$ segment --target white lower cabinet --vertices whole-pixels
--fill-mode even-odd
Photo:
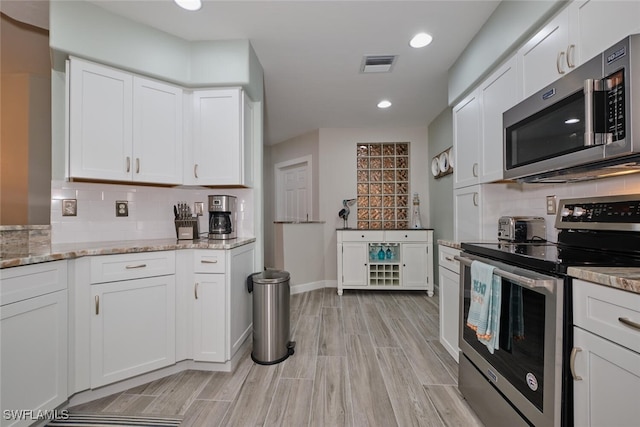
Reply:
[[[90,300],[83,303],[90,305],[90,387],[95,388],[171,365],[176,362],[176,306],[175,251],[161,251],[132,254],[111,255],[92,257],[90,261]]]
[[[439,248],[439,282],[440,330],[440,342],[450,355],[457,361],[459,356],[459,330],[460,316],[459,309],[460,305],[459,262],[453,258],[459,254],[459,250],[440,245]]]
[[[640,418],[640,406],[637,399],[640,394],[640,295],[578,280],[573,280],[574,297],[574,346],[571,356],[571,363],[574,382],[574,425],[584,427],[624,427],[637,425]]]
[[[194,275],[194,282],[193,331],[193,359],[197,361],[224,362],[226,350],[225,305],[226,298],[224,274],[205,274],[199,273]]]
[[[433,296],[433,279],[432,230],[338,230],[337,244],[338,294],[342,295],[344,289],[381,289],[426,290],[429,296]]]
[[[0,335],[1,339],[0,354],[0,386],[2,417],[0,426],[27,426],[32,424],[39,411],[52,411],[66,401],[68,395],[67,384],[67,347],[68,333],[67,274],[66,261],[57,261],[30,266],[16,267],[2,270],[2,281],[0,281],[0,299],[3,304],[0,308]],[[34,411],[30,415],[23,411]]]
[[[476,185],[454,190],[454,240],[458,242],[479,241],[482,237],[482,185]]]
[[[154,277],[92,285],[93,316],[91,322],[91,386],[94,388],[170,365],[175,363],[175,275]]]

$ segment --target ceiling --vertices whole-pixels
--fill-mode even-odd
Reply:
[[[88,0],[104,9],[190,41],[204,40],[249,39],[264,69],[265,99],[265,144],[275,144],[319,128],[427,126],[447,105],[447,71],[498,5],[499,1],[317,1],[307,0],[285,1],[231,1],[203,0],[203,7],[197,12],[188,12],[177,7],[172,0]],[[390,55],[399,55],[390,73],[360,74],[363,55]],[[433,44],[421,49],[412,49],[407,42],[419,31],[429,32],[434,38]],[[383,99],[389,99],[393,105],[385,110],[377,109],[376,104]]]

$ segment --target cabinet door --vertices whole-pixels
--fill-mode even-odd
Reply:
[[[574,380],[574,425],[579,426],[590,427],[603,426],[630,426],[637,425],[640,418],[640,405],[638,405],[638,396],[640,392],[640,354],[634,352],[579,328],[574,328],[574,347],[581,350],[575,356],[575,375],[580,376],[581,380]]]
[[[546,25],[519,50],[518,54],[522,62],[524,97],[526,98],[570,71],[566,63],[566,51],[569,43],[568,26],[568,11],[564,9]]]
[[[439,291],[440,313],[440,342],[453,358],[458,362],[459,352],[458,342],[459,336],[459,304],[460,306],[459,298],[460,294],[459,289],[459,275],[445,268],[439,267]]]
[[[454,142],[454,188],[460,188],[478,183],[478,153],[481,135],[480,116],[480,109],[479,92],[476,90],[468,97],[456,106],[453,110]]]
[[[570,28],[569,26],[570,46],[567,58],[577,66],[587,61],[627,36],[640,31],[640,1],[608,1],[586,0],[575,0],[568,5]],[[612,25],[603,25],[603,17],[615,17]]]
[[[367,279],[367,267],[368,261],[367,244],[363,243],[350,243],[346,242],[342,244],[341,268],[342,277],[337,278],[343,287],[352,286],[365,286],[368,284]]]
[[[70,177],[112,180],[130,180],[132,168],[132,95],[132,75],[118,70],[83,61],[73,58],[70,63],[69,124],[69,135]]]
[[[183,109],[181,88],[160,82],[139,77],[134,77],[133,84],[133,156],[132,165],[134,181],[169,184],[182,184],[182,119]]]
[[[411,244],[407,243],[401,245],[402,273],[402,286],[408,288],[431,288],[430,296],[434,294],[431,286],[432,278],[430,278],[428,273],[430,264],[432,264],[432,258],[429,250],[429,246],[425,244]]]
[[[490,78],[485,81],[481,87],[482,107],[481,111],[482,123],[482,140],[479,152],[480,162],[480,182],[489,182],[503,179],[504,158],[503,153],[503,113],[521,100],[521,86],[516,66],[517,62],[515,56],[494,73]]]
[[[225,287],[225,274],[195,274],[194,292],[193,337],[193,356],[195,361],[222,362],[226,360],[225,353],[227,337],[226,338],[225,307],[226,298]]]
[[[92,285],[91,298],[90,302],[92,315],[91,324],[91,384],[94,388],[170,365],[175,363],[175,276],[171,275]]]
[[[473,186],[465,188],[454,190],[454,240],[460,242],[478,241],[482,236],[481,186]]]
[[[242,114],[241,89],[221,89],[218,90],[195,91],[193,95],[194,102],[193,161],[193,184],[204,185],[244,185],[242,174],[243,170],[242,147],[241,135],[242,131],[241,118]]]
[[[228,356],[231,359],[252,332],[253,314],[252,310],[253,294],[249,294],[246,284],[247,277],[254,272],[255,258],[255,244],[251,244],[230,250],[229,273],[229,305],[233,309],[224,311],[228,314],[229,323]]]
[[[67,291],[63,290],[23,301],[5,305],[0,308],[0,334],[2,341],[0,359],[2,410],[33,410],[34,414],[40,410],[53,410],[67,400]],[[1,426],[27,426],[32,424],[32,420],[9,420],[2,416]]]

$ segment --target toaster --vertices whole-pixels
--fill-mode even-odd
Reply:
[[[499,218],[498,229],[498,239],[501,240],[519,243],[523,242],[546,241],[546,225],[543,217],[519,216],[504,216]]]

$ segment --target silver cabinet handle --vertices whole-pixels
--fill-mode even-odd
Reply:
[[[218,262],[218,260],[203,260],[205,259],[201,260],[201,263],[206,264],[217,264]]]
[[[138,158],[136,158],[136,173],[139,174],[140,172],[140,159]]]
[[[99,297],[100,296],[96,295],[94,301],[95,299],[95,314],[98,315],[99,315]]]
[[[446,256],[445,255],[445,260],[450,261],[448,262],[453,262],[455,261],[452,257]]]
[[[196,301],[198,298],[198,289],[199,283],[195,283],[194,290],[194,294]]]
[[[558,74],[565,74],[565,72],[561,65],[562,62],[564,62],[565,53],[564,51],[560,51],[558,54],[556,63],[557,69]]]
[[[575,44],[570,44],[567,49],[566,56],[566,61],[569,68],[575,68],[575,57],[574,59],[575,53]]]
[[[478,163],[474,163],[472,169],[472,173],[474,177],[478,177]]]
[[[477,192],[473,193],[473,205],[477,207],[478,205],[479,207],[479,197]]]
[[[619,322],[620,322],[630,327],[635,329],[640,330],[640,323],[635,322],[627,318],[621,317],[618,318]]]
[[[570,369],[572,376],[574,380],[579,381],[583,379],[575,373],[575,361],[577,354],[577,353],[582,351],[582,349],[577,347],[574,347],[571,352],[570,359]]]
[[[145,264],[140,264],[136,265],[128,265],[124,268],[129,269],[135,269],[147,267],[147,265]]]
[[[126,172],[129,173],[131,169],[131,160],[129,156],[127,156],[126,159]]]
[[[197,178],[198,178],[198,172],[197,174],[198,164],[195,164],[194,167],[194,177]]]

